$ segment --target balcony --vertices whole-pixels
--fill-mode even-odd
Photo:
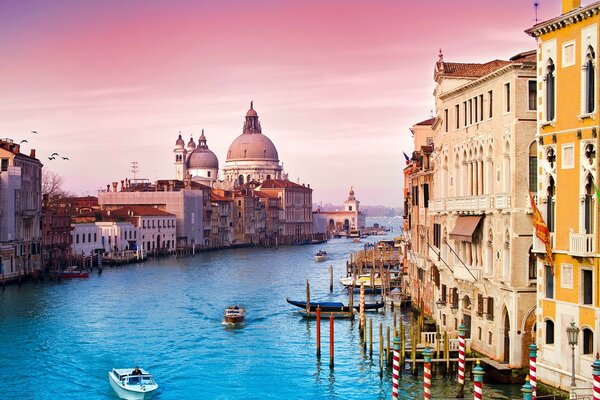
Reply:
[[[569,237],[569,253],[574,256],[578,256],[583,257],[591,256],[595,253],[594,238],[594,234],[583,234],[575,233],[571,231]]]
[[[472,196],[458,197],[448,198],[446,201],[446,210],[453,212],[467,212],[479,213],[487,211],[491,208],[491,200],[490,196],[486,195],[480,196]]]
[[[468,282],[473,282],[481,280],[481,268],[471,266],[467,266],[469,270],[462,264],[458,263],[453,265],[453,278],[461,280]]]
[[[495,208],[499,210],[507,209],[511,207],[511,198],[510,194],[504,193],[505,194],[501,194],[495,195],[494,204]]]
[[[432,199],[430,200],[429,201],[429,212],[440,212],[445,211],[445,200],[443,199]]]
[[[546,250],[544,245],[541,240],[537,237],[534,229],[533,236],[534,240],[533,241],[533,252],[536,253],[546,253]],[[550,233],[550,245],[553,250],[555,247],[555,235],[554,233]]]

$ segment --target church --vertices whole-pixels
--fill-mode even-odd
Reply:
[[[210,150],[203,130],[197,145],[192,137],[186,146],[181,134],[176,141],[174,150],[175,158],[175,179],[184,180],[189,176],[192,180],[214,188],[232,190],[250,182],[261,183],[266,180],[287,180],[287,176],[284,172],[275,145],[262,131],[261,124],[251,101],[250,108],[246,114],[242,134],[235,138],[229,147],[223,171],[223,179],[219,181],[219,162],[217,156]]]

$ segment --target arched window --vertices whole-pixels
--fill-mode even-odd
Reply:
[[[548,60],[546,75],[545,77],[546,83],[546,120],[550,121],[554,120],[555,116],[555,78],[554,74],[555,68],[552,58]]]
[[[586,55],[585,70],[585,112],[590,113],[594,112],[595,106],[595,68],[594,64],[595,54],[594,49],[590,46],[587,51]]]
[[[547,210],[546,221],[549,232],[554,232],[555,220],[554,215],[555,217],[555,199],[556,191],[554,179],[550,175],[549,179],[549,183],[547,189]]]
[[[271,175],[268,174],[266,177],[267,180],[270,180],[271,179]]]
[[[593,354],[593,333],[591,329],[587,328],[583,328],[582,331],[582,336],[583,340],[582,347],[582,354]]]
[[[533,246],[530,246],[529,250],[528,267],[528,278],[529,280],[533,280],[537,279],[537,258],[535,253],[533,253]]]
[[[588,175],[586,181],[584,203],[584,228],[586,234],[592,234],[594,225],[594,210],[595,206],[594,197],[594,193],[595,191],[591,175]]]
[[[538,174],[537,167],[537,142],[535,141],[530,144],[529,150],[529,191],[533,193],[537,193],[537,172]]]
[[[545,343],[548,344],[554,344],[554,322],[551,320],[546,320],[545,323]]]
[[[243,185],[244,183],[244,177],[243,175],[239,175],[238,179],[239,185]]]

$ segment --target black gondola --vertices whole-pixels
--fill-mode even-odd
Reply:
[[[350,312],[349,307],[340,302],[310,302],[310,312],[316,312],[318,305],[322,312]],[[378,302],[374,303],[365,303],[365,310],[376,310],[384,306],[384,302]],[[288,303],[301,308],[306,309],[306,301],[296,301],[285,298]],[[354,305],[354,309],[358,310],[360,309],[360,305]]]

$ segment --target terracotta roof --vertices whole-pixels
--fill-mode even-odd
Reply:
[[[226,201],[227,202],[232,201],[232,198],[219,195],[213,192],[211,195],[210,200],[213,201],[220,201],[222,202]]]
[[[451,77],[478,78],[489,74],[511,63],[510,61],[498,60],[495,60],[482,64],[478,63],[465,63],[437,62],[436,67],[437,72],[444,76]]]
[[[435,121],[435,117],[433,117],[428,119],[415,124],[415,126],[422,125],[433,125],[434,121]]]
[[[308,187],[290,181],[288,180],[273,179],[269,180],[266,180],[261,184],[260,189],[267,189],[288,188],[296,188],[308,190],[313,190]]]
[[[147,206],[131,205],[129,206],[125,206],[116,210],[111,211],[111,216],[176,216],[173,214],[153,207]]]

